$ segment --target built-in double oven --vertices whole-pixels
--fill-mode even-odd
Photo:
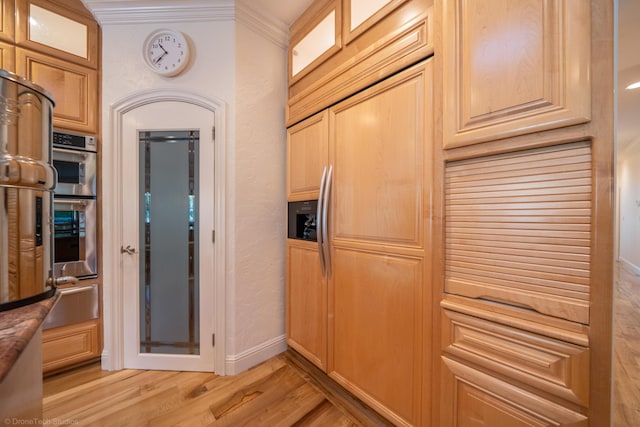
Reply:
[[[55,277],[72,276],[79,278],[95,277],[97,273],[97,227],[96,186],[97,166],[96,143],[94,137],[71,134],[53,131],[53,164],[58,174],[58,182],[54,194],[54,273]]]
[[[44,323],[44,329],[80,322],[97,318],[99,307],[98,285],[89,279],[97,277],[98,271],[97,226],[97,194],[96,190],[97,168],[97,150],[95,137],[54,130],[52,154],[53,164],[58,176],[57,183],[54,193],[54,274],[61,287],[61,298]]]

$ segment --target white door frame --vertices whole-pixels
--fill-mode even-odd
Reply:
[[[214,256],[214,294],[213,309],[215,310],[214,329],[216,335],[214,351],[214,371],[219,375],[225,375],[225,300],[226,267],[225,256],[225,199],[226,195],[225,168],[226,161],[225,144],[225,103],[219,100],[208,98],[179,89],[155,89],[136,93],[114,104],[110,109],[111,137],[102,139],[102,180],[103,184],[102,205],[102,219],[103,241],[102,245],[103,273],[103,306],[104,348],[102,356],[102,368],[106,370],[123,370],[124,358],[124,341],[123,280],[120,249],[123,245],[122,234],[114,231],[121,229],[122,172],[123,118],[125,114],[139,107],[152,103],[173,101],[193,104],[213,112],[215,117],[214,202],[214,225],[215,233]]]

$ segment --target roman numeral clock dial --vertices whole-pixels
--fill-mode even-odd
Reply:
[[[165,76],[175,76],[185,69],[189,61],[190,51],[186,38],[181,32],[172,30],[159,30],[150,34],[145,41],[143,51],[145,62],[150,69],[159,74]]]

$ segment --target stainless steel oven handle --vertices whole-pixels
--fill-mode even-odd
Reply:
[[[60,292],[61,295],[69,295],[93,290],[96,285],[88,285],[86,286],[82,286],[69,288],[61,289]]]
[[[76,157],[86,158],[88,154],[89,155],[93,155],[97,154],[95,152],[91,152],[81,151],[77,149],[72,149],[60,148],[56,146],[55,145],[52,149],[53,153],[62,153],[72,155]]]
[[[55,284],[58,285],[62,285],[72,283],[74,284],[79,282],[78,278],[74,276],[60,276],[62,277],[58,277],[54,278]]]
[[[81,199],[55,199],[54,197],[54,204],[68,204],[86,206],[87,204],[87,200]],[[93,201],[93,198],[88,200]]]
[[[326,263],[324,258],[322,233],[321,220],[322,212],[323,196],[325,184],[327,168],[324,165],[320,186],[319,197],[318,199],[316,215],[316,237],[318,245],[318,250],[320,263],[322,271],[322,276],[324,276],[326,271]]]

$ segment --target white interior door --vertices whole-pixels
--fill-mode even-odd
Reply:
[[[214,313],[213,231],[214,227],[214,146],[212,132],[214,112],[190,103],[169,101],[147,104],[127,112],[123,117],[122,172],[121,253],[123,293],[124,368],[194,371],[214,371],[213,335]]]

